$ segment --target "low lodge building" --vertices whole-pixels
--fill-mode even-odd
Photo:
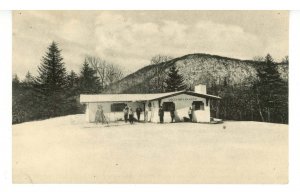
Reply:
[[[139,106],[142,110],[140,121],[145,121],[145,108],[148,113],[146,121],[149,122],[159,122],[159,106],[162,106],[164,110],[164,122],[171,122],[170,109],[175,108],[175,122],[185,121],[183,120],[189,117],[188,112],[189,108],[193,107],[193,122],[210,122],[211,117],[210,114],[210,103],[213,99],[217,100],[221,99],[220,97],[206,94],[206,85],[195,85],[195,91],[180,91],[164,93],[142,94],[88,94],[90,95],[82,94],[80,96],[80,103],[87,105],[85,113],[87,122],[95,122],[95,116],[98,106],[101,105],[105,116],[108,121],[113,121],[124,120],[124,116],[123,109],[127,106],[132,108],[134,112]],[[133,117],[137,118],[136,114],[135,112]]]

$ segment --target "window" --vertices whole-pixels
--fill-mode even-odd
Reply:
[[[194,110],[204,110],[204,103],[201,101],[193,101],[192,105],[194,106]]]
[[[125,103],[115,103],[111,104],[111,112],[122,112],[126,105]]]
[[[163,110],[166,111],[171,111],[171,109],[174,109],[175,111],[175,104],[172,102],[164,102],[163,105]]]

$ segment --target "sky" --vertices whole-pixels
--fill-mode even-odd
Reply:
[[[49,45],[54,41],[58,43],[68,71],[73,70],[78,74],[86,56],[92,56],[99,57],[122,68],[127,75],[149,64],[152,57],[159,54],[177,57],[194,53],[205,53],[241,59],[251,59],[256,56],[264,56],[269,52],[274,59],[279,61],[288,54],[288,21],[289,17],[287,11],[13,11],[13,59],[12,72],[23,79],[29,70],[32,75],[37,75],[37,69]]]

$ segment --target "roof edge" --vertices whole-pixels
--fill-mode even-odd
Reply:
[[[148,99],[145,98],[138,101],[153,101],[159,99],[163,99],[169,97],[178,95],[183,94],[185,94],[193,96],[202,97],[212,99],[220,100],[221,98],[222,97],[207,94],[203,94],[190,91],[183,90],[181,91],[165,93],[155,93],[137,94],[80,94],[80,103],[87,103],[98,102],[102,102],[100,101],[87,101],[82,99],[82,97],[87,96],[93,96],[110,95],[148,95],[163,94],[160,96],[158,95],[157,97],[149,99]],[[111,100],[111,102],[120,102],[120,100],[117,101]],[[127,102],[131,100],[123,100],[123,102]],[[109,102],[107,101],[101,101],[104,102]]]

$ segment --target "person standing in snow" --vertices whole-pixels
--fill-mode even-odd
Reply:
[[[160,106],[159,109],[160,124],[161,123],[165,122],[164,121],[164,111],[162,106]]]
[[[134,113],[131,107],[129,107],[129,113],[128,111],[129,116],[129,120],[130,124],[133,124],[133,118],[134,120],[133,113]]]
[[[140,121],[140,116],[142,109],[139,107],[137,107],[136,112],[138,121]]]
[[[148,121],[151,122],[152,122],[153,116],[154,116],[154,112],[152,106],[150,105],[148,109],[149,109],[148,112]]]
[[[147,107],[145,108],[144,117],[144,121],[147,122],[148,122],[148,114],[149,108]]]
[[[128,120],[128,114],[129,110],[128,112],[128,106],[127,106],[123,109],[124,115],[124,119],[126,124]]]
[[[104,116],[102,107],[103,106],[99,105],[95,115],[95,121],[96,125],[101,122],[102,122],[102,125],[104,121],[103,116]]]
[[[173,106],[170,111],[171,121],[171,123],[173,123],[175,119],[175,110]]]
[[[192,115],[193,117],[193,111],[192,107],[189,107],[188,113],[191,123],[193,120]]]

